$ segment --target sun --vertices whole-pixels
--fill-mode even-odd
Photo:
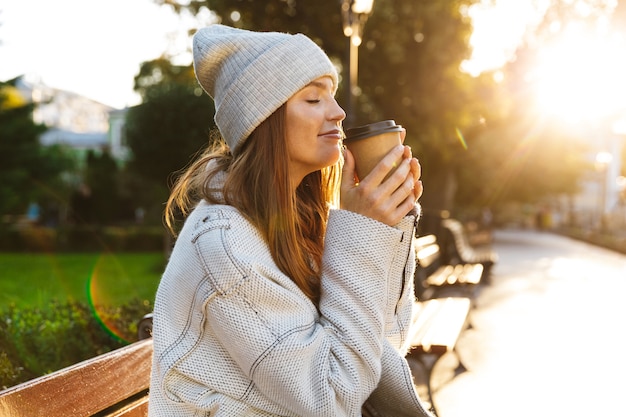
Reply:
[[[559,40],[542,46],[539,52],[534,70],[529,75],[530,81],[534,88],[537,107],[540,112],[569,122],[592,121],[613,117],[626,110],[626,45],[622,36],[616,34],[603,36],[586,33],[582,30],[565,33]]]
[[[545,40],[534,46],[532,52],[535,57],[526,75],[525,85],[532,98],[531,104],[541,115],[572,125],[582,123],[589,125],[596,122],[604,122],[626,118],[626,28],[612,23],[608,14],[602,18],[551,22],[549,40]],[[470,40],[473,55],[460,66],[463,71],[475,76],[485,71],[493,71],[495,81],[500,83],[505,75],[498,69],[515,59],[516,51],[526,41],[532,41],[532,36],[528,36],[544,20],[549,1],[526,2],[510,0],[481,0],[469,7],[467,13],[474,27]],[[576,7],[596,7],[584,2],[578,2]],[[611,13],[612,9],[603,13]]]

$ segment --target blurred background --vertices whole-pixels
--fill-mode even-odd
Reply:
[[[5,0],[0,6],[0,314],[0,386],[7,386],[134,340],[137,320],[151,309],[154,292],[172,242],[162,224],[162,213],[172,180],[208,142],[214,108],[212,100],[198,87],[191,65],[190,36],[197,28],[216,22],[247,29],[306,33],[331,56],[341,73],[338,100],[347,113],[346,127],[392,118],[407,129],[407,140],[423,167],[425,226],[443,216],[452,216],[478,231],[498,227],[537,228],[588,240],[626,252],[626,9],[625,0],[387,0],[363,1],[229,0],[37,1]]]

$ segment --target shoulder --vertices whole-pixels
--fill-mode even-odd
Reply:
[[[214,230],[228,230],[230,234],[240,235],[242,234],[250,238],[256,237],[260,238],[257,228],[235,207],[227,205],[220,205],[210,204],[202,201],[192,212],[186,221],[184,229],[189,238],[194,242],[204,234]]]
[[[274,263],[267,244],[259,230],[244,216],[236,208],[226,205],[213,205],[203,202],[198,205],[189,216],[182,231],[177,239],[175,247],[175,253],[178,258],[184,258],[200,266],[204,276],[208,278],[219,292],[226,293],[231,289],[240,285],[246,277],[253,275],[252,271],[263,269],[273,270]]]

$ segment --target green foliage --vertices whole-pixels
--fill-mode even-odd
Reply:
[[[111,224],[114,220],[125,217],[132,218],[131,212],[125,215],[120,211],[124,208],[120,203],[120,191],[119,170],[116,162],[107,148],[101,153],[97,154],[91,150],[87,153],[85,178],[85,182],[90,192],[90,213],[82,213],[81,219],[86,220],[92,220],[98,224]]]
[[[464,150],[457,137],[457,130],[469,130],[479,123],[482,107],[474,98],[476,81],[459,70],[462,60],[469,57],[468,39],[471,32],[471,23],[461,12],[475,0],[444,0],[421,2],[410,0],[377,0],[364,29],[364,41],[359,50],[359,86],[362,92],[358,99],[355,123],[366,123],[385,118],[392,118],[407,128],[407,142],[419,157],[424,168],[423,173],[424,182],[430,184],[443,178],[458,165]],[[247,29],[305,33],[317,42],[340,66],[347,61],[348,39],[343,35],[340,2],[336,0],[321,0],[314,2],[290,2],[275,0],[261,2],[212,0],[185,2],[185,6],[173,1],[160,0],[156,3],[167,3],[179,10],[188,9],[194,15],[205,7],[216,13],[224,24]],[[440,199],[445,193],[428,193],[429,189],[442,189],[436,186],[427,188],[422,204],[445,205]],[[345,82],[341,82],[339,96],[340,103],[347,98]],[[347,78],[344,70],[343,81]]]
[[[466,158],[457,171],[459,178],[474,176],[478,181],[464,182],[456,194],[456,202],[460,205],[501,207],[509,203],[537,203],[551,197],[566,194],[572,195],[579,191],[581,182],[593,168],[588,159],[590,140],[585,129],[560,124],[538,110],[536,106],[535,90],[530,76],[541,46],[556,34],[551,28],[555,21],[562,23],[574,20],[587,23],[598,18],[606,4],[600,0],[589,10],[590,14],[581,18],[579,10],[568,1],[554,0],[550,5],[543,20],[533,32],[528,34],[528,40],[516,51],[516,59],[502,68],[503,82],[491,88],[491,93],[485,96],[484,102],[500,112],[485,112],[486,122],[484,127],[476,131]],[[593,131],[598,132],[602,129],[596,126]]]
[[[154,98],[158,99],[161,96],[170,88],[177,88],[181,86],[188,88],[188,91],[197,95],[201,95],[195,79],[195,75],[191,66],[178,66],[173,64],[164,58],[160,58],[142,63],[139,73],[135,76],[134,83],[135,81],[134,89],[142,98],[143,103],[150,101]]]
[[[578,191],[579,179],[590,167],[585,158],[586,149],[581,138],[565,131],[538,118],[533,120],[524,120],[518,113],[518,117],[511,117],[499,124],[494,123],[486,130],[477,136],[457,171],[458,177],[472,176],[474,181],[464,183],[457,191],[455,198],[457,205],[463,207],[490,207],[495,208],[511,203],[539,203],[547,197],[563,194],[573,194]]]
[[[162,226],[106,226],[102,227],[88,226],[71,226],[47,227],[22,227],[0,228],[0,251],[14,252],[66,253],[107,251],[116,253],[151,252],[162,250],[164,246],[164,236],[166,232]]]
[[[425,191],[421,201],[426,210],[454,209],[454,205],[477,209],[484,205],[496,206],[511,201],[535,202],[550,194],[573,193],[584,170],[580,169],[585,149],[569,132],[558,131],[540,118],[522,111],[528,107],[525,95],[523,55],[509,68],[511,83],[497,84],[489,73],[474,78],[460,70],[462,61],[470,57],[469,37],[472,31],[472,23],[466,11],[476,0],[434,0],[417,2],[413,0],[377,0],[364,28],[363,41],[359,49],[358,81],[361,92],[357,99],[357,117],[353,123],[365,123],[387,118],[393,118],[407,129],[407,142],[420,160]],[[345,81],[348,43],[342,32],[340,0],[320,0],[315,2],[272,0],[262,2],[245,0],[192,0],[185,2],[155,0],[161,4],[169,4],[180,12],[185,10],[195,14],[207,9],[213,11],[224,24],[247,29],[305,33],[319,43],[343,71],[338,97],[341,105],[346,98]],[[555,0],[541,31],[557,18],[568,16],[574,7],[571,2]]]
[[[163,60],[157,60],[143,64],[140,74],[136,79],[135,87],[144,97],[144,103],[129,110],[126,125],[126,136],[128,144],[132,151],[132,158],[128,165],[124,179],[126,187],[138,204],[148,208],[147,217],[153,221],[160,221],[164,202],[168,194],[168,182],[173,174],[188,165],[198,152],[209,144],[209,131],[214,126],[213,117],[214,111],[213,100],[198,87],[191,67],[185,68],[177,67]]]
[[[126,344],[137,340],[137,324],[144,315],[152,310],[151,304],[146,301],[136,300],[120,307],[100,306],[92,306],[82,302],[52,303],[44,309],[36,308],[16,308],[12,306],[0,313],[0,379],[0,387],[8,387],[118,348]]]
[[[20,214],[25,212],[26,208],[30,202],[61,198],[66,194],[66,188],[61,179],[62,174],[73,168],[74,161],[67,149],[60,146],[46,147],[40,145],[39,136],[46,130],[45,126],[33,122],[32,114],[35,105],[15,100],[12,93],[14,80],[8,82],[0,83],[0,176],[2,180],[0,184],[0,214]]]
[[[363,44],[360,49],[359,84],[363,92],[357,103],[366,116],[360,120],[367,122],[389,118],[394,119],[408,129],[406,143],[410,145],[422,166],[422,178],[426,187],[421,201],[424,208],[445,208],[451,205],[448,194],[451,176],[466,154],[465,148],[458,138],[457,132],[468,132],[479,124],[483,108],[475,97],[479,81],[460,71],[461,62],[469,56],[470,50],[467,43],[471,29],[470,21],[461,14],[461,10],[475,1],[441,0],[424,2],[380,0],[375,2],[374,10],[365,27]],[[469,134],[465,134],[467,141],[472,139]]]
[[[132,170],[145,178],[165,185],[167,179],[170,174],[183,168],[200,149],[208,144],[209,130],[212,125],[212,116],[213,112],[212,101],[206,96],[197,96],[189,92],[187,88],[171,86],[159,95],[154,95],[146,102],[129,110],[126,129],[128,143],[132,150],[133,158],[130,164]]]
[[[152,303],[165,262],[162,252],[151,253],[117,254],[108,253],[66,254],[0,253],[0,362],[0,387],[10,386],[112,350],[136,340],[138,322],[144,315],[152,310]]]
[[[231,26],[246,29],[265,31],[280,31],[294,33],[300,32],[306,34],[320,44],[331,57],[340,58],[346,53],[347,43],[342,31],[342,23],[340,11],[340,1],[336,0],[298,1],[272,0],[259,1],[243,0],[190,0],[185,2],[168,0],[154,0],[158,4],[170,4],[178,11],[185,9],[196,15],[203,9],[209,9],[219,16],[222,23]]]

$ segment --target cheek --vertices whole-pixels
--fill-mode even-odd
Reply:
[[[310,149],[310,152],[313,152],[313,148],[317,146],[319,129],[318,125],[314,123],[309,119],[301,119],[296,123],[292,124],[287,131],[288,142],[294,146],[302,147]]]

